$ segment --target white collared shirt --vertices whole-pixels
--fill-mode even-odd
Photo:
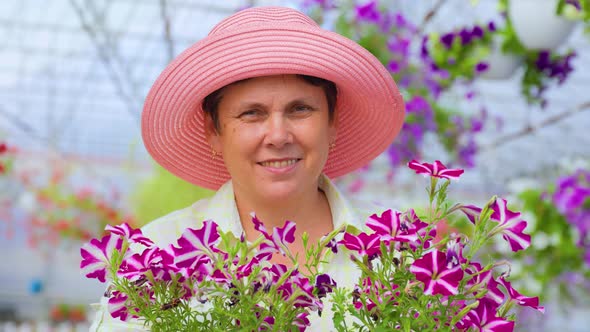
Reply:
[[[186,228],[199,228],[202,222],[206,220],[212,220],[216,222],[221,230],[230,231],[237,237],[241,236],[243,229],[235,202],[232,182],[228,181],[216,193],[213,197],[200,200],[186,208],[175,211],[151,222],[142,228],[143,234],[149,238],[158,246],[163,247],[176,241]],[[363,230],[366,219],[373,213],[381,213],[384,209],[365,202],[352,202],[343,195],[327,176],[322,175],[319,182],[319,187],[325,193],[331,209],[334,230],[343,225],[349,225]],[[341,250],[336,254],[326,256],[328,263],[321,266],[321,271],[330,275],[336,282],[339,287],[343,286],[351,289],[358,280],[360,273],[357,266],[350,260],[348,253]],[[90,331],[110,331],[114,332],[131,331],[150,331],[143,327],[142,323],[135,321],[123,322],[110,316],[107,306],[108,299],[103,297],[100,304],[96,304],[98,309]],[[311,327],[306,331],[332,331],[333,328],[330,299],[324,298],[324,308],[321,318],[314,312],[310,314]]]

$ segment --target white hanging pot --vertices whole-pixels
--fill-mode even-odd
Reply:
[[[488,69],[479,75],[480,78],[498,80],[508,79],[513,76],[517,69],[519,68],[523,61],[522,57],[512,54],[507,54],[502,52],[500,42],[495,39],[491,47],[490,54],[481,61],[488,63]]]
[[[530,49],[553,49],[557,47],[567,40],[577,21],[568,20],[556,14],[558,0],[509,0],[508,14],[518,38],[523,45]]]

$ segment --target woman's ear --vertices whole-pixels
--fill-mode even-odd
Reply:
[[[209,114],[204,114],[204,125],[205,135],[212,149],[217,153],[221,153],[221,148],[220,135],[216,125],[213,120]]]
[[[333,117],[330,121],[328,131],[329,129],[329,138],[332,143],[336,142],[337,133],[338,121],[338,117],[336,111],[333,115]]]

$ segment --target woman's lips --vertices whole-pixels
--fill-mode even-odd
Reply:
[[[282,174],[287,173],[294,169],[297,165],[297,163],[302,159],[295,158],[291,159],[280,159],[263,161],[258,163],[260,165],[265,168],[265,170],[278,174]]]

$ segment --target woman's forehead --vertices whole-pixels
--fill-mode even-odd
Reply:
[[[241,103],[247,102],[251,103],[258,102],[263,102],[278,97],[285,97],[291,99],[302,99],[312,101],[318,98],[321,100],[325,99],[325,94],[322,88],[311,84],[307,82],[302,78],[296,75],[278,75],[274,76],[265,76],[247,79],[230,85],[224,88],[222,101],[230,101],[234,102],[238,101]]]

